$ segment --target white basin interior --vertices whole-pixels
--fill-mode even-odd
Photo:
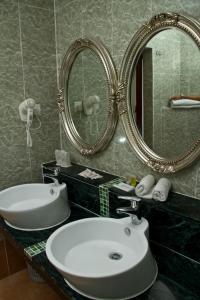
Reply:
[[[47,241],[46,248],[47,257],[50,261],[59,271],[70,286],[81,294],[92,299],[129,299],[134,297],[143,292],[151,286],[155,280],[157,275],[157,265],[150,251],[146,234],[148,227],[148,222],[143,218],[141,225],[132,225],[129,218],[119,219],[101,218],[92,218],[76,221],[63,226],[54,232]]]
[[[130,258],[133,262],[137,263],[137,256],[135,252],[131,249],[123,244],[112,241],[100,240],[94,240],[92,241],[88,241],[76,246],[70,250],[66,255],[64,259],[64,265],[69,268],[75,273],[80,275],[81,270],[84,276],[111,276],[117,273],[122,272],[126,270],[130,267]],[[114,255],[116,256],[116,260],[110,258]],[[118,261],[116,264],[117,257],[119,257]],[[97,262],[97,256],[98,258],[98,265]],[[81,256],[80,253],[84,253]]]
[[[5,220],[7,224],[17,229],[22,230],[43,230],[57,225],[63,222],[69,217],[70,213],[70,209],[68,201],[67,196],[66,184],[55,185],[54,182],[50,184],[27,184],[15,186],[4,190],[0,192],[0,214]]]

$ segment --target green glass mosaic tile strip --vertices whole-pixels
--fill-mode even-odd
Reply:
[[[34,256],[38,254],[39,254],[45,250],[46,242],[47,241],[44,241],[37,243],[30,246],[24,249],[24,251],[25,255],[29,257],[30,259]]]
[[[114,184],[119,183],[124,181],[124,179],[122,178],[117,178],[113,180],[99,186],[99,190],[100,206],[100,215],[105,217],[109,217],[110,214],[109,209],[109,188],[113,186]]]

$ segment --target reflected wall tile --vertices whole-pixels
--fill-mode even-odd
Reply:
[[[133,36],[139,28],[142,25],[150,18],[152,13],[151,8],[151,1],[140,0],[142,1],[132,0],[133,1],[127,0],[112,0],[113,20],[113,55],[124,55],[125,50],[130,42]]]
[[[54,8],[54,0],[19,0],[21,5],[26,5],[42,8],[46,9],[50,9],[53,10]]]
[[[21,23],[21,28],[23,55],[23,61],[25,66],[29,65],[34,66],[45,66],[43,67],[55,66],[55,39],[54,16],[54,12],[50,10],[45,10],[29,6],[25,6],[21,5],[20,9]]]
[[[10,0],[9,6],[7,1],[0,2],[0,26],[1,30],[0,31],[0,65],[6,65],[21,64],[21,53],[19,36],[20,34],[19,28],[19,24],[18,9],[17,0],[11,2]]]
[[[171,159],[189,151],[190,147],[192,144],[192,139],[190,135],[189,124],[187,118],[189,111],[185,110],[181,110],[168,108],[167,107],[162,110],[162,139],[163,149],[162,156],[171,158]],[[156,143],[158,142],[157,137],[156,135]],[[184,120],[184,122],[181,121]],[[157,126],[158,128],[158,123]]]

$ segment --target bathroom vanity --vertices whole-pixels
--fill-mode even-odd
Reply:
[[[198,300],[200,293],[199,281],[200,275],[199,239],[200,235],[200,219],[199,204],[198,200],[181,195],[171,193],[168,200],[164,203],[147,200],[141,202],[142,215],[149,221],[150,227],[149,231],[150,245],[153,254],[157,261],[159,272],[156,282],[149,290],[134,299],[141,300],[153,299],[158,300],[164,299],[164,295],[170,300]],[[117,179],[116,176],[95,170],[97,172],[103,175],[103,179],[99,179],[95,181],[83,178],[77,175],[80,171],[86,168],[79,165],[73,165],[68,168],[61,168],[59,176],[59,179],[67,184],[69,199],[71,203],[71,214],[69,219],[59,226],[45,230],[32,232],[20,231],[10,227],[1,218],[0,225],[1,231],[18,252],[25,256],[27,261],[64,299],[74,299],[79,300],[88,299],[71,289],[65,282],[63,278],[56,270],[47,259],[45,251],[45,244],[50,235],[58,228],[64,224],[81,219],[99,216],[102,215],[99,191],[101,185]],[[122,217],[115,213],[117,207],[127,205],[127,200],[120,200],[117,198],[119,194],[128,194],[110,186],[109,191],[109,213],[110,217],[118,218]],[[43,165],[43,174],[53,171],[55,167],[55,162]]]

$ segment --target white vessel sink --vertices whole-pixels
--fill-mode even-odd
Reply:
[[[148,229],[148,223],[143,217],[141,225],[132,225],[129,218],[117,219],[98,217],[96,218],[89,218],[69,223],[56,230],[49,238],[46,245],[46,253],[49,260],[63,276],[65,280],[71,288],[83,295],[91,299],[130,299],[142,293],[150,287],[155,281],[157,274],[157,265],[150,251],[148,241],[146,236]]]
[[[70,213],[70,208],[67,199],[66,183],[55,185],[55,183],[45,184],[40,184],[27,184],[15,186],[4,190],[0,192],[0,214],[4,219],[8,225],[17,229],[27,231],[43,230],[49,228],[53,227],[65,221],[69,217]]]

